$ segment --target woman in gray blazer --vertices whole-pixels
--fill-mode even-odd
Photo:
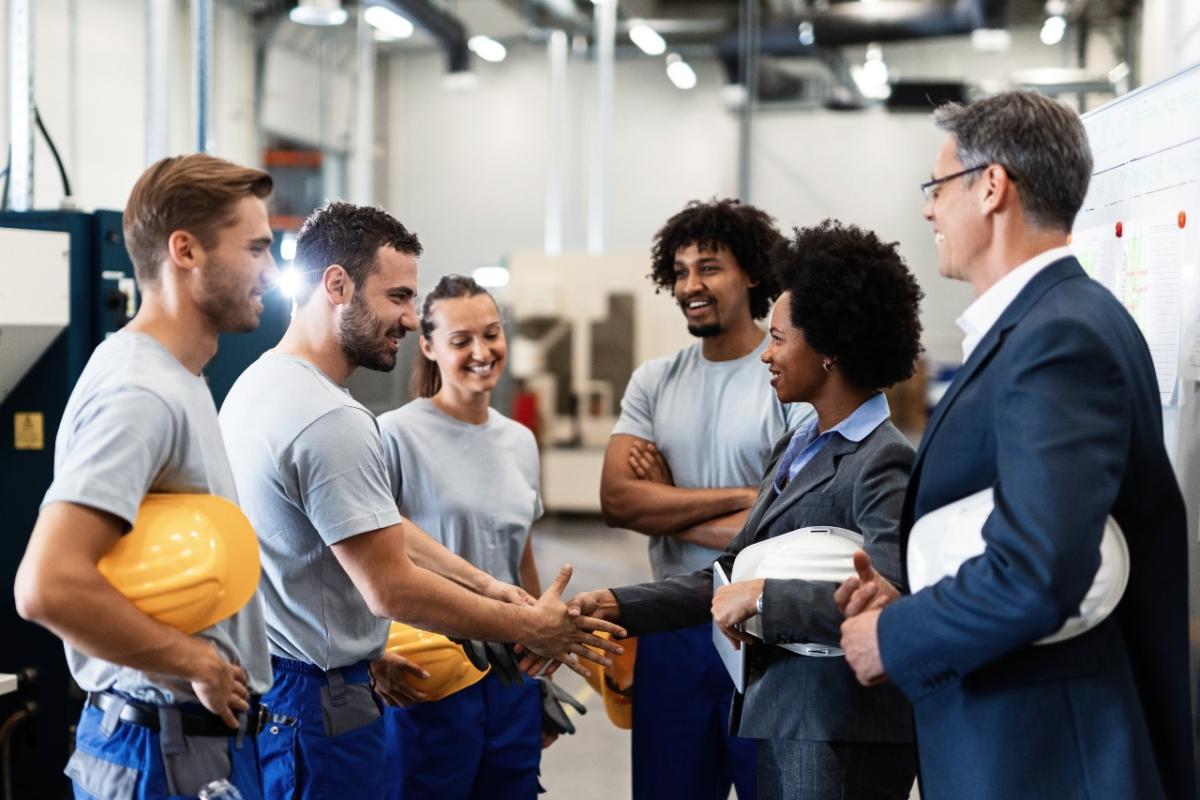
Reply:
[[[780,401],[812,403],[818,417],[789,432],[777,443],[745,525],[718,560],[729,575],[738,552],[754,543],[807,526],[835,526],[859,532],[876,569],[899,586],[901,579],[898,526],[914,448],[892,424],[881,389],[912,376],[920,349],[919,288],[892,244],[856,227],[827,221],[816,227],[799,230],[772,257],[783,292],[771,315],[770,344],[762,356]],[[633,635],[702,624],[711,615],[732,638],[751,642],[746,693],[735,696],[730,723],[732,733],[761,740],[758,761],[759,799],[856,800],[907,798],[916,772],[910,707],[892,686],[860,687],[843,658],[800,655],[773,645],[802,642],[838,645],[842,616],[832,599],[837,583],[789,579],[756,579],[731,584],[713,596],[711,568],[665,581],[584,593],[572,600],[585,613],[619,621]],[[758,614],[762,617],[764,641],[750,640],[733,627]]]

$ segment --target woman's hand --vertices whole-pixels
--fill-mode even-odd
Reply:
[[[763,578],[732,583],[721,587],[714,594],[711,607],[713,618],[724,635],[739,649],[742,643],[753,643],[755,638],[747,634],[738,627],[747,620],[757,615],[757,599],[762,593],[765,582]]]

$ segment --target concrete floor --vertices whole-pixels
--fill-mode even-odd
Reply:
[[[543,797],[576,800],[627,800],[631,797],[629,733],[613,726],[606,717],[602,700],[583,679],[566,669],[559,669],[554,680],[587,706],[587,714],[582,717],[569,710],[577,729],[576,735],[562,737],[543,753],[541,781],[546,793]],[[534,552],[543,584],[551,580],[563,563],[571,563],[575,569],[566,594],[645,581],[651,579],[646,537],[634,532],[607,528],[599,518],[549,515],[534,525]],[[911,798],[919,800],[915,787]]]

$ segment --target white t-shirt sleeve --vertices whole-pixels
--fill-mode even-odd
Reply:
[[[323,415],[305,428],[292,443],[287,461],[294,465],[303,511],[324,542],[330,546],[352,536],[399,524],[402,520],[392,491],[387,459],[382,438],[374,420],[363,410],[351,407],[341,407]]]
[[[786,422],[786,431],[790,431],[809,420],[815,415],[815,411],[810,404],[801,402],[783,404],[783,406]]]
[[[54,479],[42,502],[43,508],[53,502],[69,502],[110,513],[133,525],[142,501],[155,479],[169,463],[176,434],[174,418],[163,400],[148,390],[127,386],[97,394],[88,399],[73,419],[73,429],[59,433]]]
[[[652,376],[653,362],[649,362],[634,370],[621,401],[621,413],[612,434],[629,434],[650,441],[654,441],[654,407],[657,387]]]

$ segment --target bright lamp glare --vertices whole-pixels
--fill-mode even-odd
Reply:
[[[683,90],[689,90],[697,86],[697,77],[692,67],[677,54],[672,54],[667,57],[667,76],[677,88]]]
[[[288,233],[283,236],[280,243],[280,256],[283,261],[290,262],[294,260],[297,247],[297,239],[295,234]]]
[[[483,60],[495,63],[503,61],[506,56],[506,49],[503,44],[484,35],[475,35],[468,40],[468,48]]]
[[[482,286],[488,288],[500,288],[506,286],[509,282],[509,272],[507,268],[502,266],[486,266],[475,269],[472,274],[473,279]]]
[[[294,299],[301,285],[301,277],[299,272],[293,267],[289,266],[279,272],[277,280],[277,285],[280,292],[286,297],[290,299]]]
[[[410,37],[414,31],[414,26],[409,20],[385,7],[372,5],[365,8],[363,15],[368,24],[387,37],[393,39],[402,39]]]
[[[1060,16],[1050,16],[1044,23],[1040,33],[1040,39],[1043,44],[1050,46],[1060,43],[1064,37],[1066,26],[1066,22],[1064,18]]]
[[[629,30],[629,37],[640,50],[647,55],[654,56],[662,55],[666,50],[666,43],[662,36],[650,26],[641,21],[634,21]]]
[[[288,11],[290,20],[298,24],[316,26],[338,26],[344,24],[348,18],[348,12],[341,7],[340,0],[300,0],[297,6]]]

